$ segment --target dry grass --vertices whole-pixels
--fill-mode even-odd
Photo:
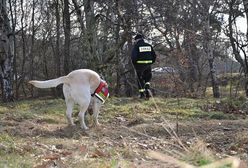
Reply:
[[[231,150],[239,148],[244,150],[237,150],[235,156],[238,157],[242,156],[243,161],[247,159],[246,139],[248,127],[247,120],[227,120],[210,120],[211,112],[204,112],[203,104],[211,102],[206,100],[186,99],[170,99],[156,98],[150,101],[141,101],[137,99],[127,98],[112,98],[105,104],[99,119],[103,126],[99,128],[91,127],[89,131],[82,131],[79,126],[73,127],[67,127],[64,111],[65,109],[64,101],[59,99],[53,100],[36,100],[22,101],[9,104],[0,104],[0,167],[48,167],[52,165],[57,165],[60,167],[128,167],[168,167],[169,163],[160,160],[147,154],[148,151],[157,151],[165,154],[177,163],[183,163],[192,166],[202,166],[214,163],[220,159],[217,155],[223,157]],[[92,122],[87,115],[89,126]],[[233,139],[229,142],[224,138]],[[178,123],[175,114],[178,114]],[[178,134],[176,131],[178,125]],[[204,139],[204,141],[197,140]]]

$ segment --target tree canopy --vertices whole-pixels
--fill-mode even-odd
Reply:
[[[44,80],[64,75],[75,69],[84,68],[93,69],[103,76],[111,85],[111,93],[122,96],[132,96],[135,92],[135,73],[130,58],[130,54],[133,44],[133,38],[136,33],[142,33],[147,41],[153,45],[158,56],[158,61],[155,66],[160,67],[167,66],[175,68],[179,73],[174,78],[181,93],[194,93],[204,96],[208,82],[212,88],[214,97],[220,97],[219,88],[218,73],[216,69],[216,60],[233,59],[241,65],[241,75],[245,77],[244,88],[248,96],[248,81],[246,77],[248,73],[247,50],[248,31],[240,32],[240,26],[247,26],[248,0],[152,0],[84,0],[80,1],[74,0],[50,0],[44,1],[34,0],[30,1],[24,0],[2,0],[0,4],[1,11],[0,15],[1,59],[1,79],[3,100],[8,101],[23,96],[27,97],[35,95],[32,87],[27,84],[28,80],[35,79]],[[238,24],[241,18],[243,25]]]

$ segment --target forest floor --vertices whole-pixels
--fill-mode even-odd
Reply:
[[[223,104],[222,100],[220,101],[206,99],[166,98],[156,98],[149,101],[143,101],[133,98],[110,98],[103,107],[99,119],[101,126],[97,127],[91,127],[92,119],[88,114],[87,118],[87,122],[91,129],[84,131],[80,129],[77,116],[78,106],[74,110],[74,118],[77,125],[74,127],[67,126],[65,115],[65,105],[62,99],[39,99],[26,100],[0,105],[0,167],[25,167],[46,168],[54,167],[65,168],[70,167],[74,168],[91,167],[109,168],[111,167],[144,168],[148,167],[159,168],[170,167],[168,168],[178,167],[183,164],[199,167],[213,163],[221,159],[232,156],[243,161],[243,168],[248,161],[248,121],[245,109],[235,109],[232,107],[229,112],[225,107],[220,108],[218,104]],[[230,167],[230,164],[220,166],[221,168]],[[153,151],[159,152],[154,154]]]

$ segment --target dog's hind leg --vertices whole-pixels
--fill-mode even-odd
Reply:
[[[75,125],[72,118],[72,115],[74,103],[73,101],[69,99],[65,99],[67,108],[66,113],[66,115],[69,125],[74,126]]]
[[[66,115],[68,122],[69,125],[73,126],[75,125],[72,118],[72,114],[73,110],[74,102],[71,96],[70,91],[71,87],[66,84],[64,84],[63,87],[63,91],[65,99],[67,109],[66,110]]]
[[[89,102],[88,104],[86,103],[82,106],[81,104],[80,106],[80,110],[79,114],[78,114],[81,126],[81,128],[87,130],[88,128],[85,123],[85,113],[89,105]]]
[[[98,116],[100,112],[100,109],[102,105],[102,103],[98,98],[94,97],[93,102],[94,100],[93,105],[93,112],[94,122],[95,126],[96,126],[100,125],[98,121]]]
[[[80,120],[81,128],[87,130],[85,129],[89,129],[88,128],[85,123],[85,114],[89,106],[91,97],[90,94],[91,93],[85,95],[81,95],[78,103],[80,107],[80,111],[78,115]]]

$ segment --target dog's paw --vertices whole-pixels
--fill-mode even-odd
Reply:
[[[88,130],[90,128],[86,126],[82,126],[80,127],[84,130]]]
[[[71,127],[75,127],[77,125],[74,123],[68,125]]]
[[[98,122],[97,122],[93,124],[95,128],[96,127],[101,127],[101,124]]]

